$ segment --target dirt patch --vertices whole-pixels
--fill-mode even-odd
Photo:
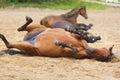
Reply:
[[[7,54],[7,52],[1,50],[5,50],[7,49],[2,41],[0,41],[0,51],[1,49],[0,56],[0,76],[1,80],[120,80],[120,31],[120,9],[118,8],[111,8],[113,9],[103,10],[91,10],[87,11],[88,13],[89,19],[87,20],[83,19],[81,16],[78,18],[78,22],[84,23],[88,24],[91,23],[95,26],[89,31],[91,32],[95,35],[100,35],[102,38],[102,40],[97,42],[93,44],[88,44],[92,46],[100,48],[103,47],[108,47],[108,49],[111,45],[115,44],[115,46],[113,50],[114,53],[117,58],[110,62],[101,62],[93,60],[86,59],[78,60],[80,59],[62,58],[58,58],[40,57],[36,56],[32,57],[18,54],[12,55]],[[52,14],[58,15],[66,12],[68,11],[61,10],[57,10],[30,8],[20,8],[18,9],[0,9],[0,33],[4,34],[10,42],[11,41],[22,41],[23,35],[27,32],[17,32],[17,28],[25,23],[25,16],[30,16],[34,19],[34,23],[39,23],[40,19],[45,16]]]

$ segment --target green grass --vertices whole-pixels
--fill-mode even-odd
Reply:
[[[100,4],[88,2],[86,2],[78,0],[72,0],[68,1],[66,0],[62,0],[59,2],[55,1],[57,2],[52,1],[54,2],[50,1],[52,2],[21,2],[23,3],[17,2],[0,2],[0,7],[2,8],[9,7],[13,8],[24,7],[32,7],[37,8],[35,7],[39,8],[43,8],[58,9],[69,9],[74,8],[80,6],[86,6],[88,10],[89,9],[98,9],[96,10],[103,9],[107,9],[108,7],[108,6]]]

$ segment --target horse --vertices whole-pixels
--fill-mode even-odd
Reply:
[[[45,25],[47,27],[53,27],[53,26],[56,22],[57,21],[61,21],[61,20],[65,22],[66,24],[66,22],[70,24],[81,28],[81,25],[83,29],[87,30],[91,28],[92,24],[86,25],[82,23],[78,24],[77,21],[77,17],[80,15],[84,17],[85,19],[89,19],[88,18],[86,10],[86,7],[84,6],[80,6],[80,7],[72,9],[72,10],[64,14],[60,15],[56,16],[58,15],[51,15],[47,16],[42,19],[41,19],[40,23],[41,25]]]
[[[101,40],[101,37],[99,36],[88,36],[89,33],[86,31],[80,29],[76,27],[77,26],[71,27],[74,25],[72,25],[67,22],[62,20],[63,21],[60,21],[54,24],[53,27],[56,28],[60,28],[64,29],[69,32],[72,33],[76,33],[71,35],[74,36],[76,38],[80,39],[80,38],[84,39],[89,43],[93,43],[99,40]],[[38,24],[35,25],[34,23],[34,27],[27,27],[29,24],[33,22],[32,18],[28,16],[26,16],[26,23],[22,26],[17,29],[19,31],[26,31],[30,32],[31,30],[36,29],[34,30],[38,29],[37,31],[39,31],[39,26]],[[42,29],[40,30],[44,31],[46,27],[47,26],[41,25],[40,29],[42,26]],[[77,34],[79,35],[76,35]]]
[[[23,41],[19,42],[9,42],[3,34],[0,34],[0,38],[2,39],[5,44],[7,48],[15,48],[19,50],[24,54],[32,56],[39,56],[56,57],[70,57],[78,59],[87,58],[91,59],[92,58],[93,58],[100,61],[106,61],[111,60],[113,55],[115,55],[112,52],[113,46],[112,46],[108,49],[104,48],[100,48],[100,49],[90,47],[87,42],[83,39],[76,39],[75,37],[71,36],[71,33],[64,30],[65,29],[57,28],[46,28],[45,26],[38,24],[30,24],[31,20],[28,19],[30,18],[27,18],[28,22],[27,22],[23,25],[24,29],[24,31],[27,31],[27,34],[25,36]],[[23,28],[18,28],[19,30]]]

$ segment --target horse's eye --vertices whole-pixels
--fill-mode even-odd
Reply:
[[[44,22],[40,21],[40,24],[43,25],[43,23]]]

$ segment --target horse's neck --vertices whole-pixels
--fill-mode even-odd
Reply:
[[[60,15],[63,16],[64,19],[71,22],[72,23],[77,23],[77,17],[80,15],[76,13],[77,14],[69,15],[68,13],[66,14]]]
[[[78,15],[74,15],[74,16],[67,18],[67,20],[73,23],[77,23],[77,19]]]

